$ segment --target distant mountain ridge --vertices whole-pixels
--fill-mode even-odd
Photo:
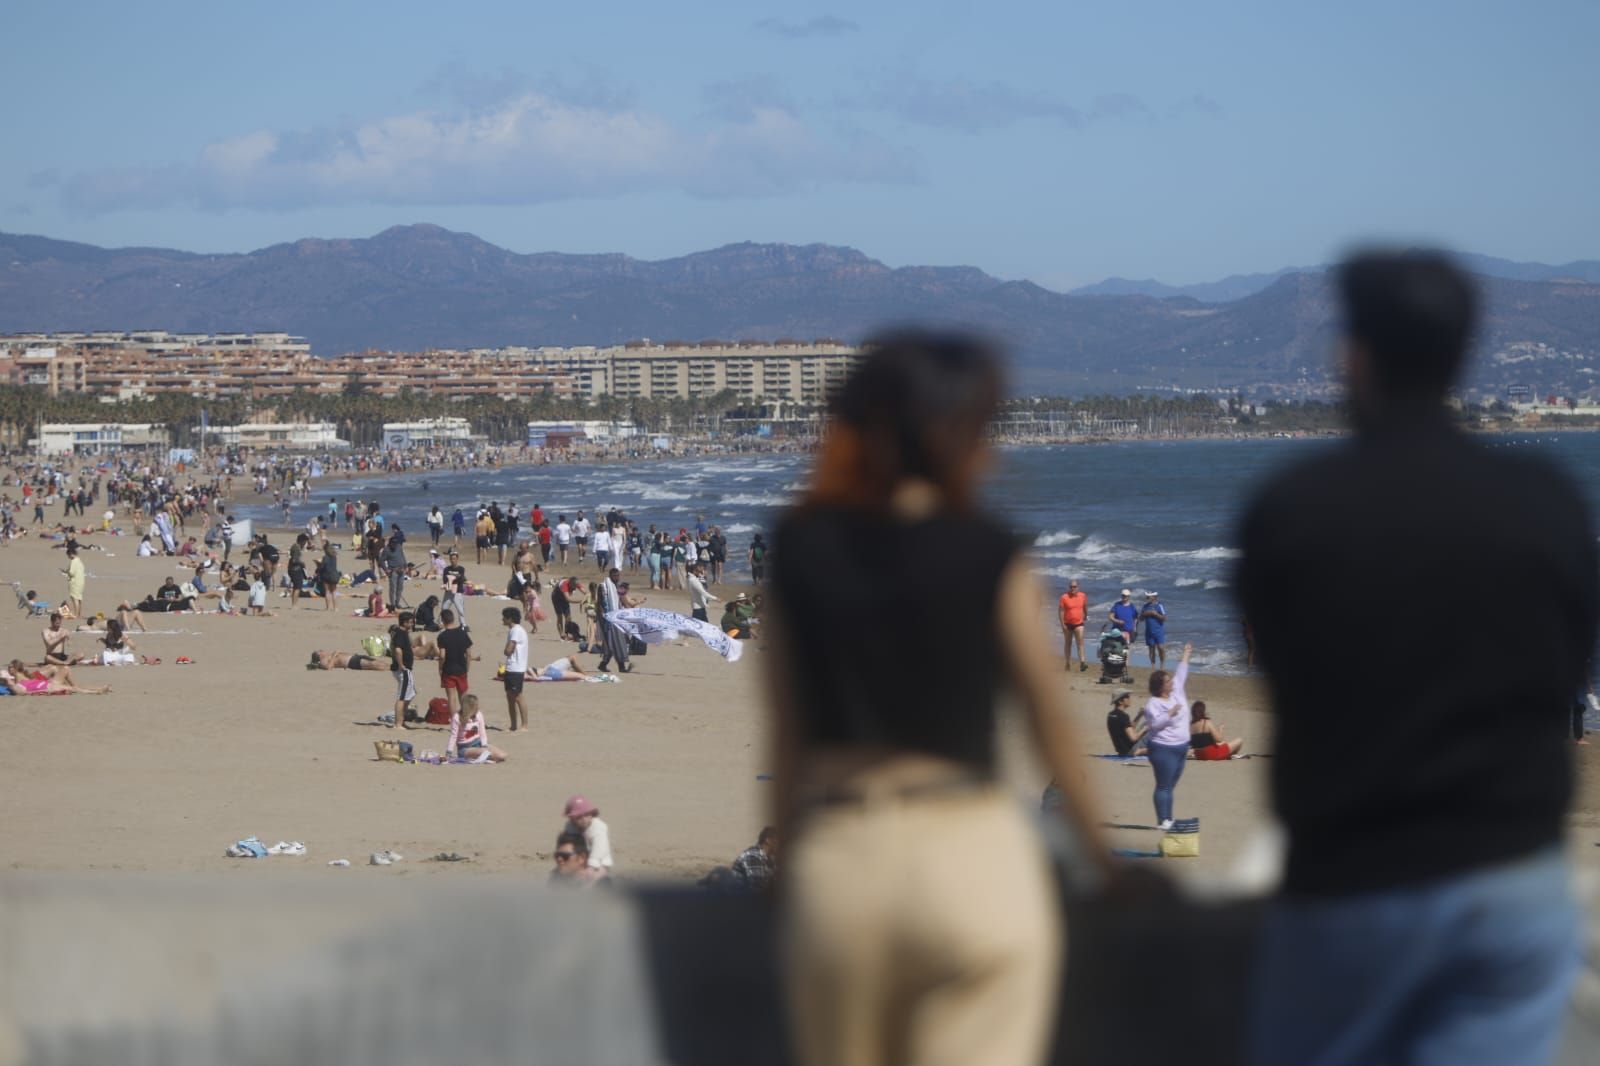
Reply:
[[[1231,302],[1263,290],[1287,274],[1325,272],[1327,265],[1308,267],[1288,267],[1274,272],[1232,275],[1218,281],[1174,286],[1153,279],[1133,280],[1115,277],[1070,290],[1069,295],[1141,295],[1163,298],[1183,296],[1207,303]],[[1520,281],[1576,281],[1600,283],[1600,260],[1582,260],[1559,265],[1517,261],[1471,253],[1456,255],[1457,260],[1468,270],[1487,277]]]
[[[738,244],[654,262],[619,254],[515,253],[467,234],[421,224],[391,228],[367,239],[301,239],[245,253],[212,255],[148,248],[107,249],[42,237],[0,234],[0,331],[161,328],[178,331],[283,330],[307,336],[318,354],[445,347],[608,344],[644,337],[660,340],[834,337],[853,341],[894,322],[957,323],[994,333],[1015,352],[1015,385],[1023,391],[1081,392],[1152,387],[1315,386],[1328,380],[1331,305],[1321,270],[1232,278],[1213,284],[1244,294],[1216,302],[1191,294],[1060,294],[1025,281],[1003,281],[973,267],[889,267],[855,249],[830,245]],[[1484,343],[1489,352],[1520,343],[1581,356],[1538,356],[1513,364],[1484,363],[1482,383],[1586,384],[1580,372],[1600,351],[1600,264],[1510,264],[1484,258],[1471,263],[1537,275],[1523,280],[1487,277]]]

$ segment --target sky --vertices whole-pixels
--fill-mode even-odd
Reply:
[[[1350,0],[912,3],[803,6],[742,3],[556,5],[525,2],[126,3],[0,4],[9,94],[0,114],[0,229],[110,246],[150,245],[208,252],[243,251],[303,237],[366,237],[396,223],[431,222],[519,251],[618,252],[655,260],[741,241],[847,244],[891,265],[965,265],[1063,290],[1114,275],[1186,283],[1326,261],[1354,243],[1395,240],[1549,263],[1600,257],[1600,63],[1600,1]]]

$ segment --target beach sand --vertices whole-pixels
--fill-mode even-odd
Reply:
[[[770,789],[759,641],[731,665],[697,642],[652,648],[618,684],[529,684],[532,732],[508,736],[502,691],[492,680],[503,638],[500,598],[472,597],[468,612],[483,658],[470,672],[496,745],[511,759],[498,766],[399,765],[376,760],[372,741],[396,737],[442,752],[447,736],[439,726],[393,731],[374,722],[393,705],[388,673],[305,670],[312,648],[358,649],[359,639],[388,625],[351,616],[365,598],[351,593],[334,614],[272,598],[272,619],[198,614],[147,616],[150,629],[178,631],[133,636],[141,653],[162,658],[160,666],[74,668],[82,684],[112,684],[109,696],[0,697],[0,773],[8,808],[0,829],[0,870],[59,872],[110,871],[221,872],[240,877],[396,877],[492,874],[544,879],[567,795],[580,792],[599,806],[610,830],[619,876],[693,879],[748,846],[769,816]],[[1178,789],[1178,815],[1202,818],[1201,857],[1163,862],[1163,869],[1211,881],[1228,878],[1245,846],[1266,827],[1265,758],[1188,765]],[[173,558],[137,558],[135,537],[91,537],[111,553],[86,552],[88,611],[112,610],[121,599],[139,600],[179,570]],[[1150,769],[1083,757],[1080,772],[1108,822],[1146,826],[1152,821]],[[1270,743],[1262,689],[1251,679],[1195,677],[1189,688],[1254,753]],[[65,590],[63,553],[36,536],[0,548],[0,576],[57,603]],[[1083,751],[1107,751],[1104,721],[1111,690],[1091,672],[1062,672]],[[1594,778],[1600,745],[1578,749],[1585,773],[1574,815],[1576,854],[1585,865],[1599,860],[1600,790]],[[1022,802],[1036,805],[1046,779],[1032,759],[1017,715],[1004,717],[1005,780]],[[0,656],[37,660],[44,623],[8,605],[0,614]],[[248,861],[225,858],[227,845],[250,836],[306,842],[308,856]],[[547,622],[531,640],[530,661],[539,666],[572,651]],[[1147,829],[1113,829],[1117,846],[1153,850],[1160,835]],[[418,661],[418,708],[439,693],[435,662]],[[503,587],[508,568],[474,565],[467,550],[469,575],[491,588]],[[649,605],[688,613],[686,594],[656,592]],[[392,867],[368,868],[367,855],[387,848],[406,856]],[[421,862],[442,850],[471,856],[467,864]],[[79,633],[69,645],[79,655],[95,650],[95,637]],[[1136,702],[1147,674],[1141,647],[1135,657]],[[349,858],[352,870],[329,870],[327,861]],[[594,564],[563,570],[591,580]],[[420,562],[426,547],[413,540],[408,555]]]

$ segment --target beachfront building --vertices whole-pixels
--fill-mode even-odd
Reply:
[[[566,447],[578,442],[609,443],[638,436],[644,431],[636,424],[597,420],[576,421],[531,421],[527,423],[527,444],[532,447]]]
[[[403,450],[414,448],[455,447],[469,446],[473,440],[470,422],[464,417],[443,417],[410,422],[390,422],[383,425],[383,444],[386,449]]]
[[[328,422],[295,422],[291,423],[262,422],[225,426],[209,426],[203,430],[204,444],[267,450],[304,450],[323,451],[349,449],[350,441],[337,437],[337,426]],[[200,440],[202,432],[201,427],[195,427],[195,439]]]
[[[35,443],[41,453],[51,455],[76,454],[80,455],[112,453],[124,450],[167,449],[171,443],[167,426],[157,423],[43,423]]]

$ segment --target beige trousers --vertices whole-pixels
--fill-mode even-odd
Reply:
[[[1033,1066],[1043,1060],[1057,1009],[1064,933],[1059,904],[1040,839],[1013,801],[990,789],[823,807],[810,814],[783,860],[786,910],[784,933],[792,1034],[802,1066],[877,1066],[881,1064],[972,1066]]]

